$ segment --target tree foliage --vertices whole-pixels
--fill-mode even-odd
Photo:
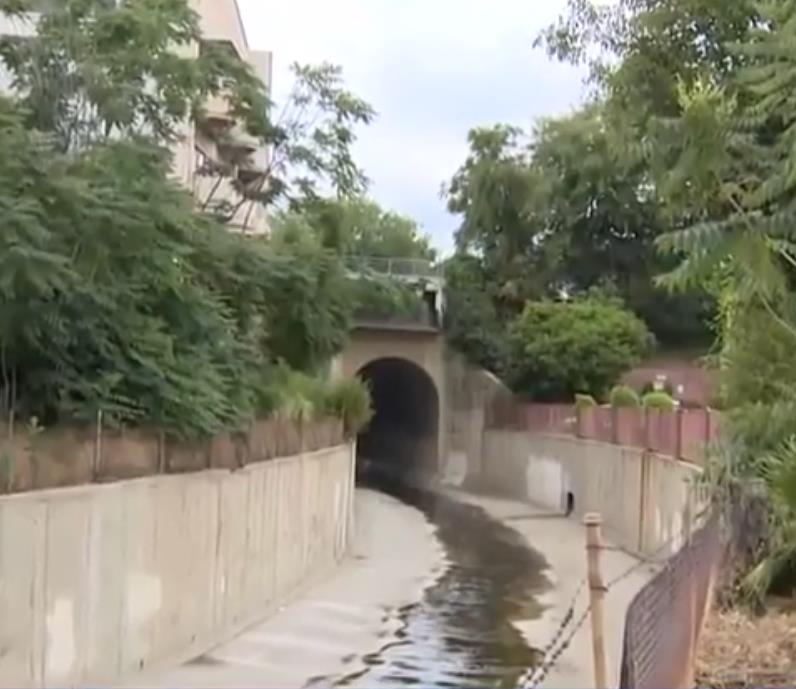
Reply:
[[[193,122],[222,149],[227,151],[231,131],[208,128],[206,107],[211,96],[223,100],[237,126],[269,153],[264,163],[248,153],[231,153],[206,161],[196,172],[212,180],[199,200],[202,208],[227,223],[247,204],[290,204],[318,198],[329,190],[341,197],[362,193],[367,186],[367,178],[352,156],[356,126],[371,122],[375,115],[371,106],[345,88],[338,65],[293,65],[294,85],[284,104],[275,105],[252,67],[227,44],[202,38],[199,19],[186,0],[141,0],[111,4],[105,0],[69,0],[52,4],[23,35],[0,37],[0,58],[11,76],[12,85],[25,108],[27,125],[52,135],[60,151],[80,151],[111,139],[143,136],[159,144],[172,144],[184,137],[186,122]],[[36,6],[34,0],[5,0],[0,11],[25,23],[24,11]],[[237,193],[234,199],[217,192],[227,184]]]
[[[769,488],[772,530],[763,559],[747,578],[744,588],[759,598],[784,573],[794,582],[796,555],[796,515],[791,486],[796,460],[793,450],[796,376],[790,356],[796,340],[795,254],[793,246],[794,144],[796,63],[792,49],[796,35],[796,4],[791,0],[777,2],[700,0],[628,0],[615,9],[598,10],[586,1],[573,2],[571,14],[547,33],[548,47],[568,58],[581,58],[588,46],[609,47],[614,63],[595,68],[596,83],[615,121],[627,126],[635,145],[626,152],[648,168],[650,185],[670,227],[657,243],[676,263],[660,282],[676,290],[697,286],[712,291],[719,305],[716,358],[721,374],[722,398],[727,410],[726,456],[721,458],[722,475],[732,480],[762,479]],[[598,29],[592,20],[598,12],[611,20]]]
[[[205,43],[202,50],[196,49],[202,39],[198,15],[182,0],[111,3],[101,0],[69,0],[54,4],[39,16],[29,35],[0,37],[0,57],[11,75],[13,87],[25,109],[27,125],[53,136],[59,151],[81,150],[117,137],[144,136],[161,143],[175,142],[187,117],[196,118],[209,96],[223,94],[229,101],[234,115],[255,135],[265,136],[268,101],[264,87],[248,65],[218,44]],[[15,0],[0,7],[23,22],[21,12],[35,7],[33,1]]]
[[[596,103],[566,117],[539,121],[531,138],[514,128],[503,126],[471,132],[471,153],[447,189],[449,209],[462,217],[456,240],[459,252],[473,254],[490,286],[474,297],[486,319],[480,328],[473,325],[474,310],[468,307],[466,323],[455,323],[461,311],[455,304],[473,304],[473,299],[456,295],[455,285],[450,288],[451,328],[464,333],[486,330],[496,333],[495,319],[507,324],[520,313],[527,300],[583,295],[596,288],[617,295],[650,326],[661,345],[678,348],[708,343],[714,303],[701,289],[674,296],[654,283],[658,274],[675,266],[676,258],[661,256],[654,243],[668,229],[667,218],[650,182],[650,171],[644,160],[621,155],[623,134],[615,129],[603,103]],[[483,348],[462,342],[476,361],[484,361]],[[495,303],[488,309],[484,294]]]
[[[510,376],[515,389],[534,400],[550,402],[569,402],[577,394],[587,392],[597,397],[604,397],[619,378],[641,360],[652,344],[651,336],[642,322],[616,302],[590,298],[572,302],[529,302],[518,320],[512,325],[510,334],[511,352],[511,367]]]
[[[14,391],[16,410],[49,423],[66,418],[91,418],[102,408],[109,420],[144,422],[182,431],[208,433],[239,425],[259,411],[258,396],[277,360],[310,372],[341,348],[348,332],[350,312],[341,265],[325,254],[276,253],[266,244],[231,234],[196,210],[191,196],[168,179],[169,159],[164,151],[140,139],[99,144],[77,157],[58,152],[49,140],[25,127],[24,115],[6,100],[0,111],[0,180],[0,202],[6,222],[2,237],[0,295],[0,349],[5,392]]]
[[[302,204],[299,208],[277,214],[273,222],[274,241],[288,245],[318,245],[344,256],[356,256],[368,258],[398,258],[419,259],[431,261],[435,259],[435,250],[431,247],[428,237],[422,234],[417,224],[413,219],[382,208],[373,200],[363,197],[341,199],[320,199]]]
[[[452,347],[466,355],[472,362],[499,375],[504,374],[508,361],[507,327],[497,308],[495,295],[489,292],[495,288],[481,260],[474,256],[460,253],[453,256],[445,264],[445,274],[447,300],[445,318],[445,334]]]
[[[266,414],[289,402],[286,391],[300,375],[315,376],[346,342],[352,316],[351,289],[339,257],[319,246],[282,246],[229,233],[212,213],[172,179],[170,145],[178,141],[189,117],[200,123],[208,96],[223,96],[237,121],[262,142],[294,148],[292,163],[303,162],[312,172],[300,193],[312,196],[312,185],[333,177],[342,191],[359,188],[345,127],[370,117],[370,109],[343,89],[338,69],[327,66],[299,70],[311,93],[298,93],[293,100],[308,107],[317,102],[327,117],[313,129],[287,130],[270,123],[268,95],[250,67],[224,46],[201,40],[197,19],[185,0],[110,3],[99,0],[66,0],[42,14],[31,37],[0,39],[0,57],[12,75],[15,99],[0,98],[0,209],[4,223],[0,241],[0,402],[3,411],[49,423],[94,419],[101,409],[107,422],[151,424],[179,434],[206,434],[243,427],[257,414]],[[353,405],[351,427],[363,417],[363,400],[348,390],[316,407],[327,411]],[[0,12],[16,15],[32,7],[26,0],[2,2]],[[287,182],[279,194],[289,196]]]
[[[210,165],[199,171],[216,182],[201,201],[204,206],[213,211],[223,220],[229,221],[246,202],[255,202],[269,208],[300,208],[309,203],[323,203],[325,194],[331,192],[338,200],[359,195],[367,190],[369,180],[354,159],[352,150],[356,139],[356,126],[370,124],[376,113],[369,104],[345,88],[340,67],[327,63],[309,66],[296,63],[291,66],[295,83],[282,106],[273,105],[259,114],[262,126],[248,131],[259,138],[261,147],[267,147],[269,154],[264,164],[247,159],[227,161]],[[241,198],[235,205],[215,193],[225,179],[231,179]],[[243,181],[234,177],[235,170],[242,164],[252,172]]]

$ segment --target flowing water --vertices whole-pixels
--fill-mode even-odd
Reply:
[[[520,674],[539,661],[539,652],[527,645],[510,621],[538,618],[542,609],[534,598],[549,585],[543,573],[546,565],[543,558],[527,547],[521,536],[480,509],[439,495],[412,489],[389,487],[388,492],[423,511],[437,529],[437,536],[446,550],[449,566],[439,580],[426,591],[421,602],[403,609],[400,614],[402,626],[393,639],[379,651],[363,658],[367,669],[339,680],[338,687],[495,687],[514,687]]]

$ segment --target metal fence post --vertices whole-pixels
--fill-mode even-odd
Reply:
[[[604,626],[604,598],[606,590],[602,577],[600,562],[600,554],[602,546],[600,526],[602,522],[601,515],[594,513],[590,513],[585,516],[588,577],[590,597],[590,616],[591,626],[595,689],[608,689]]]

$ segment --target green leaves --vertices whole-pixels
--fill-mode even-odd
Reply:
[[[168,157],[165,151],[139,140],[99,144],[77,156],[60,154],[24,128],[7,103],[0,110],[0,208],[6,209],[4,231],[0,237],[0,344],[2,348],[2,384],[15,377],[18,414],[38,416],[47,425],[60,420],[93,420],[100,408],[108,422],[153,424],[183,434],[209,434],[244,425],[258,412],[259,385],[278,359],[302,370],[313,371],[344,346],[351,312],[344,293],[345,279],[340,262],[323,253],[279,253],[267,245],[229,232],[197,211],[189,194],[168,178]]]
[[[652,346],[652,338],[642,322],[615,302],[591,299],[571,302],[529,302],[519,319],[512,326],[510,332],[511,354],[511,380],[516,390],[534,400],[564,402],[572,400],[577,393],[588,392],[597,397],[603,397],[622,375],[640,361]]]

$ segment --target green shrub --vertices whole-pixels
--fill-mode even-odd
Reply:
[[[350,286],[355,317],[361,320],[404,320],[409,319],[422,320],[428,311],[425,301],[413,288],[390,279],[377,276],[370,276],[351,280]]]
[[[610,403],[613,408],[639,408],[641,405],[641,401],[637,392],[628,386],[620,385],[613,388],[610,394]]]
[[[597,403],[593,396],[588,394],[575,394],[575,405],[577,409],[593,408],[597,406]]]
[[[667,411],[673,411],[676,407],[675,401],[668,393],[661,391],[654,391],[646,394],[643,398],[643,406],[648,409]]]
[[[527,303],[522,314],[510,327],[509,380],[516,392],[536,401],[553,402],[571,400],[577,391],[588,390],[598,398],[602,398],[623,374],[639,363],[652,344],[652,337],[643,322],[615,301],[603,299],[589,298],[571,302],[557,302],[547,301]]]
[[[657,381],[647,381],[643,386],[641,392],[641,396],[643,397],[649,393],[658,391],[655,386]],[[674,388],[668,380],[664,382],[662,391],[670,396],[674,397]]]
[[[346,437],[353,438],[366,427],[373,415],[372,401],[370,391],[366,383],[357,378],[338,380],[330,384],[326,394],[326,405],[327,413],[342,420]]]

